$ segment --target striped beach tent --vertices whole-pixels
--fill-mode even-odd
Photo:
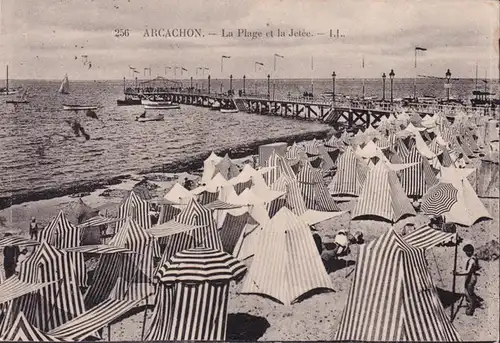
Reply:
[[[72,225],[67,219],[63,211],[60,211],[56,217],[41,231],[38,237],[40,241],[45,241],[52,245],[58,249],[63,249],[76,247],[80,246],[81,242],[82,229],[78,226]],[[87,275],[83,253],[75,252],[69,253],[69,255],[73,260],[74,265],[76,269],[76,274],[79,286],[87,287]]]
[[[21,297],[27,294],[35,292],[45,287],[53,284],[58,281],[44,282],[39,283],[37,282],[33,283],[25,282],[21,281],[17,276],[13,276],[5,280],[0,283],[0,305],[6,304],[8,302]]]
[[[326,289],[333,290],[333,286],[320,257],[309,226],[292,212],[286,208],[282,208],[270,221],[255,230],[259,231],[257,240],[253,240],[253,247],[250,247],[254,255],[252,264],[241,289],[242,294],[259,294],[268,296],[283,304],[287,305],[305,297],[310,291],[318,289]]]
[[[297,176],[298,183],[307,208],[308,209],[323,211],[340,211],[340,209],[328,191],[327,187],[324,183],[323,177],[321,171],[312,167],[309,162],[305,162],[302,169]]]
[[[13,323],[7,331],[0,337],[0,341],[9,341],[13,342],[17,341],[24,342],[50,342],[65,341],[65,339],[56,337],[53,336],[44,332],[33,325],[28,321],[23,312],[19,312]]]
[[[40,244],[40,242],[21,236],[17,236],[11,235],[13,236],[7,236],[1,239],[0,240],[0,247],[13,246],[11,245],[24,246],[26,247],[31,246],[36,246]]]
[[[167,243],[159,264],[159,267],[163,265],[174,255],[178,252],[183,250],[201,246],[209,247],[219,250],[223,249],[221,238],[211,211],[202,205],[196,199],[191,199],[187,205],[174,219],[175,222],[195,227],[193,230],[187,230],[168,236],[165,242]]]
[[[171,204],[160,204],[160,211],[158,221],[158,223],[156,224],[160,225],[167,222],[171,220],[178,214],[181,212],[181,209],[175,207]]]
[[[265,174],[264,178],[268,186],[272,185],[281,175],[285,175],[289,177],[295,178],[295,174],[286,158],[282,157],[274,151],[273,151],[269,157],[267,161],[266,166],[272,168],[269,173]]]
[[[88,308],[90,308],[109,298],[131,300],[142,299],[153,293],[153,285],[150,283],[153,278],[153,264],[154,258],[160,258],[160,250],[156,239],[149,231],[142,228],[132,218],[127,218],[125,223],[108,243],[109,246],[127,249],[136,253],[123,253],[101,254],[98,265],[94,274],[94,282],[85,294],[85,301]]]
[[[341,154],[337,162],[337,171],[328,187],[331,194],[336,195],[344,195],[359,196],[367,175],[368,169],[355,155],[351,147],[348,147],[343,154]]]
[[[284,205],[294,213],[297,215],[301,215],[307,210],[305,202],[297,179],[283,175],[272,184],[271,189],[277,191],[285,192],[284,198],[285,202]],[[282,206],[277,202],[272,202],[270,210],[271,217],[275,215],[279,210]]]
[[[149,215],[149,203],[136,195],[134,191],[131,191],[129,195],[119,207],[118,212],[118,218],[126,218],[130,217],[143,229],[151,229],[151,219]],[[121,225],[124,225],[124,222],[119,222],[117,229],[119,229]]]
[[[226,339],[229,293],[230,281],[241,277],[246,270],[245,266],[230,255],[217,249],[200,247],[178,252],[164,265],[159,270],[159,281],[153,314],[152,323],[146,336],[146,340],[150,341],[179,340],[200,340],[209,341]]]
[[[352,219],[358,219],[375,217],[382,218],[391,222],[395,222],[407,215],[416,215],[415,211],[409,200],[394,171],[389,168],[384,162],[379,162],[368,171],[366,180],[360,195],[352,212]]]
[[[403,169],[400,173],[400,178],[403,188],[408,196],[414,198],[419,198],[423,196],[427,190],[438,182],[437,178],[431,168],[427,159],[421,155],[416,146],[413,146],[406,155],[401,156],[402,163],[407,164],[414,164],[408,168]]]
[[[461,341],[458,333],[446,314],[440,300],[426,263],[425,256],[425,250],[411,246],[392,229],[379,238],[365,245],[361,245],[356,267],[355,274],[341,318],[337,332],[333,335],[332,339],[340,341],[376,341],[395,342],[410,341],[419,342],[428,341],[439,342]]]
[[[22,304],[16,308],[12,307],[6,322],[8,322],[17,315],[16,311],[24,311],[22,312],[33,314],[33,318],[29,317],[30,320],[35,326],[44,331],[48,331],[63,324],[84,312],[85,309],[84,304],[83,297],[78,286],[76,269],[72,258],[69,253],[58,249],[42,241],[41,245],[37,247],[31,255],[20,264],[19,278],[22,282],[31,284],[46,283],[51,283],[38,291],[38,293],[29,295],[21,299]]]

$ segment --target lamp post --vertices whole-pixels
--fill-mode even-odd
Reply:
[[[211,84],[211,77],[212,76],[208,75],[208,84],[207,88],[208,86],[207,92],[208,90],[208,94],[210,94]]]
[[[391,102],[392,105],[393,101],[393,82],[395,74],[392,68],[389,74],[390,80],[390,92],[391,98],[390,96]]]
[[[267,85],[267,96],[269,100],[270,98],[270,74],[268,74],[267,77],[268,80]]]
[[[230,78],[230,82],[229,91],[229,95],[233,94],[232,93],[232,83],[233,77],[231,73]]]
[[[382,75],[383,83],[383,94],[382,101],[385,101],[385,92],[386,94],[385,90],[386,80],[386,76],[385,71]]]
[[[448,69],[445,75],[446,77],[446,82],[447,96],[447,100],[449,103],[450,97],[450,84],[451,74],[450,69]]]
[[[335,70],[332,74],[332,106],[335,102],[335,87],[336,75]]]
[[[243,79],[243,95],[245,94],[246,82],[246,77],[244,74]]]

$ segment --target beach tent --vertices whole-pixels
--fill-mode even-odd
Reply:
[[[118,212],[118,218],[126,218],[130,217],[143,229],[151,229],[151,219],[149,213],[149,203],[146,201],[138,197],[132,190],[129,195],[119,207]],[[123,221],[118,223],[117,230],[126,222]]]
[[[283,175],[279,178],[272,184],[271,189],[278,191],[284,192],[284,203],[275,202],[271,204],[271,207],[269,211],[271,215],[270,217],[274,216],[281,208],[281,207],[285,206],[297,215],[300,215],[307,211],[306,205],[297,179]]]
[[[158,277],[159,281],[151,325],[145,339],[149,341],[199,340],[210,341],[214,340],[221,341],[226,339],[228,315],[229,288],[231,280],[239,278],[245,273],[246,267],[230,255],[217,249],[199,247],[178,252],[166,263],[159,268]]]
[[[457,197],[457,201],[451,208],[449,212],[443,214],[447,222],[454,223],[465,226],[471,226],[480,219],[484,218],[489,219],[493,219],[466,178],[475,170],[472,168],[467,168],[459,169],[451,167],[447,168],[443,167],[438,175],[439,182],[450,183],[458,190]]]
[[[340,341],[382,341],[389,342],[416,341],[420,342],[427,341],[461,341],[458,333],[446,314],[440,300],[425,260],[425,250],[411,245],[398,235],[394,230],[390,230],[377,239],[361,246],[354,276],[337,332],[333,335],[332,339]]]
[[[223,248],[220,236],[211,210],[202,205],[196,199],[191,199],[185,207],[173,220],[178,223],[186,225],[191,227],[191,229],[181,230],[175,234],[169,235],[165,241],[166,247],[161,258],[159,266],[163,265],[176,253],[183,250],[201,246],[222,250]]]
[[[427,159],[421,155],[415,144],[408,152],[406,155],[400,156],[403,164],[413,164],[411,167],[401,170],[400,175],[400,180],[406,194],[410,197],[415,198],[419,198],[424,195],[427,189],[435,185],[438,181]]]
[[[292,169],[287,159],[279,155],[274,151],[270,155],[267,161],[266,166],[272,168],[268,173],[264,175],[265,181],[268,186],[272,185],[281,175],[286,175],[290,177],[295,178],[295,174]]]
[[[239,167],[234,163],[232,161],[229,157],[227,153],[224,158],[215,165],[215,174],[219,173],[227,180],[229,180],[236,176],[240,173]]]
[[[306,153],[304,148],[303,150],[303,147],[300,147],[294,142],[292,146],[288,147],[287,151],[286,152],[285,157],[292,163],[298,162],[301,158],[306,157]]]
[[[216,172],[216,165],[220,162],[221,162],[223,158],[217,155],[212,151],[211,153],[204,162],[203,174],[202,175],[201,182],[204,183],[208,182],[210,180],[215,176]]]
[[[13,342],[17,341],[24,342],[28,341],[43,342],[52,342],[65,341],[64,339],[57,337],[51,335],[44,332],[33,325],[27,320],[23,312],[19,312],[16,318],[13,323],[7,331],[0,337],[0,341],[8,341]]]
[[[497,198],[500,196],[499,185],[499,157],[497,153],[496,156],[491,156],[485,157],[481,159],[481,164],[477,172],[477,193],[479,197]]]
[[[250,247],[254,254],[253,261],[240,293],[247,294],[260,294],[270,297],[283,304],[288,305],[306,296],[308,292],[318,289],[326,289],[333,290],[332,284],[323,264],[309,227],[306,223],[286,208],[282,208],[279,212],[264,225],[257,229],[258,239],[252,241],[254,247]]]
[[[43,331],[48,331],[61,325],[84,312],[84,301],[76,280],[76,269],[70,254],[53,246],[49,245],[46,241],[42,242],[29,257],[20,264],[19,280],[25,284],[36,285],[42,283],[48,284],[38,291],[13,300],[2,324],[2,334],[8,328],[20,312],[24,312],[30,323]]]
[[[340,209],[328,191],[327,187],[324,183],[321,171],[312,167],[309,162],[305,162],[302,169],[297,176],[298,183],[307,208],[308,209],[323,211],[340,211]]]
[[[56,217],[42,230],[40,231],[38,239],[41,241],[45,241],[56,248],[61,249],[70,248],[80,246],[82,231],[80,227],[72,225],[67,219],[62,210],[60,211]],[[87,285],[87,276],[83,254],[76,252],[69,254],[73,261],[76,271],[77,278],[79,286],[86,287]]]
[[[259,171],[258,173],[250,164],[245,164],[242,170],[236,177],[232,178],[229,182],[233,186],[236,193],[236,194],[240,194],[243,190],[251,187],[252,183],[252,178],[257,174],[261,175]]]
[[[223,186],[229,183],[219,171],[215,176],[205,184],[194,189],[190,192],[197,196],[199,202],[203,205],[205,205],[214,201],[219,197],[220,190]]]
[[[192,199],[196,197],[195,194],[194,194],[185,188],[180,184],[179,183],[175,183],[171,189],[164,195],[164,199],[176,204],[181,204],[179,205],[171,205],[174,207],[182,210],[188,202]]]
[[[128,218],[116,234],[108,243],[108,247],[121,248],[127,249],[125,251],[119,250],[101,254],[98,265],[94,273],[94,281],[85,294],[85,301],[87,308],[91,308],[108,299],[141,300],[153,293],[153,286],[151,282],[153,275],[153,265],[154,259],[160,257],[160,252],[157,240],[149,231],[142,228],[133,219]]]
[[[395,171],[391,170],[385,163],[379,162],[368,171],[366,180],[360,195],[352,212],[352,219],[368,217],[375,217],[382,218],[391,222],[395,222],[407,215],[416,215],[415,211],[404,191],[396,175]]]
[[[340,155],[337,162],[337,171],[328,187],[331,194],[336,195],[342,195],[359,196],[367,175],[368,169],[361,160],[356,157],[351,147],[348,147],[343,154]]]

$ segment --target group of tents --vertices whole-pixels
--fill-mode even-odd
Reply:
[[[34,246],[34,251],[21,265],[20,272],[0,284],[0,303],[3,307],[3,318],[0,327],[0,340],[79,341],[92,337],[101,338],[101,330],[134,308],[145,305],[142,338],[146,340],[225,340],[226,336],[230,281],[242,279],[239,294],[259,294],[285,305],[306,299],[316,290],[334,290],[312,235],[311,226],[348,213],[340,209],[337,196],[356,198],[350,219],[381,219],[392,223],[416,213],[414,204],[440,183],[451,183],[457,190],[457,200],[444,216],[449,221],[468,226],[484,217],[490,217],[467,178],[471,170],[453,166],[459,153],[470,159],[480,151],[494,151],[488,144],[496,141],[484,135],[480,125],[469,126],[470,118],[455,117],[452,125],[443,115],[431,116],[405,115],[382,121],[376,129],[372,127],[355,135],[334,136],[323,143],[315,140],[302,145],[294,144],[285,151],[276,149],[260,157],[263,165],[256,169],[247,164],[241,170],[228,156],[222,157],[213,153],[206,159],[199,187],[190,191],[177,183],[160,199],[153,199],[160,207],[159,223],[152,226],[149,211],[150,201],[132,191],[119,206],[117,217],[94,216],[81,223],[70,223],[62,210],[41,233],[38,242],[14,235],[0,241],[0,246],[15,245]],[[353,282],[335,339],[345,340],[414,340],[453,341],[459,339],[457,332],[444,312],[425,262],[425,250],[450,238],[452,234],[439,233],[428,227],[424,227],[404,237],[391,228],[382,236],[361,247]],[[81,245],[81,238],[89,229],[104,225],[114,226],[116,234],[107,244]],[[91,280],[87,274],[85,262],[90,257],[98,258]],[[152,322],[146,325],[147,304],[153,306]],[[336,171],[331,183],[327,185],[324,175]]]

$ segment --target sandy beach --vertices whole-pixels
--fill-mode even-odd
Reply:
[[[229,313],[227,340],[330,340],[337,329],[347,297],[353,276],[359,245],[353,245],[351,254],[344,258],[345,263],[334,263],[325,252],[322,257],[336,292],[320,293],[292,305],[283,305],[260,296],[238,294],[243,282],[231,285],[228,313]],[[499,264],[498,260],[490,262],[480,260],[481,270],[476,292],[484,299],[484,307],[476,310],[474,316],[466,316],[464,307],[458,309],[454,323],[463,341],[478,340],[496,340],[499,335]],[[78,199],[70,196],[66,196],[45,200],[22,203],[0,211],[0,216],[6,219],[5,226],[0,231],[26,235],[30,216],[35,216],[40,223],[47,224],[61,209],[65,210]],[[197,180],[200,171],[191,173],[132,175],[131,178],[120,184],[107,187],[110,191],[105,191],[117,197],[101,196],[105,189],[99,189],[81,198],[92,208],[111,209],[121,201],[122,191],[130,190],[134,185],[145,177],[150,180],[162,179],[167,181],[149,181],[159,186],[154,192],[154,196],[162,196],[178,180],[181,184],[185,177]],[[363,232],[366,242],[378,237],[388,229],[391,224],[374,221],[350,221],[350,214],[347,213],[339,217],[320,223],[316,227],[324,242],[332,241],[339,229],[347,229],[352,233],[359,231]],[[483,203],[494,219],[478,223],[469,228],[458,227],[460,237],[478,247],[492,240],[499,241],[499,198],[483,198]],[[451,291],[454,247],[434,247],[427,252],[427,259],[435,285],[447,295]],[[141,310],[111,325],[111,340],[140,340],[144,314]],[[417,227],[430,222],[426,215],[419,215],[395,223],[395,229],[400,233],[405,224],[412,223]],[[458,253],[458,269],[464,268],[466,258],[460,247]],[[338,202],[342,210],[353,209],[354,201]],[[463,293],[464,277],[457,277],[456,292]],[[252,158],[243,158],[235,160],[238,164],[249,163]],[[150,323],[152,307],[147,314],[146,329]],[[450,313],[450,304],[445,304],[447,313]],[[107,330],[103,330],[103,338],[107,339]],[[252,258],[244,261],[249,267]]]

